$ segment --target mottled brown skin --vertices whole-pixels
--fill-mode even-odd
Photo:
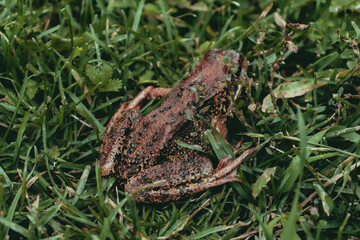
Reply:
[[[222,136],[226,137],[226,119],[231,113],[232,106],[229,97],[233,90],[232,86],[234,79],[229,78],[230,68],[237,66],[241,69],[246,69],[246,61],[242,55],[234,50],[222,51],[214,49],[207,52],[203,60],[197,64],[190,74],[173,90],[149,87],[140,92],[129,104],[123,103],[117,112],[112,118],[107,126],[99,152],[99,159],[102,175],[112,174],[121,180],[126,182],[125,187],[125,192],[133,192],[152,183],[156,184],[139,192],[134,196],[137,202],[158,203],[177,200],[182,197],[191,195],[215,186],[228,182],[239,181],[234,176],[236,169],[246,157],[250,155],[255,149],[246,150],[239,158],[232,161],[227,158],[222,159],[215,170],[209,158],[197,151],[180,146],[175,142],[181,142],[193,145],[198,145],[207,151],[207,147],[201,137],[204,131],[209,128],[204,121],[189,119],[189,116],[201,115],[217,129]],[[169,91],[169,94],[159,107],[143,117],[140,112],[141,103],[146,99],[166,95]],[[224,56],[229,59],[229,63],[225,64]],[[198,88],[196,94],[192,89]]]

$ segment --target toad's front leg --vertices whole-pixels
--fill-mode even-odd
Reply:
[[[219,163],[217,168],[213,171],[212,162],[207,158],[196,155],[194,159],[180,159],[181,156],[176,159],[155,166],[147,169],[143,172],[136,175],[129,179],[129,180],[125,187],[125,192],[132,192],[141,191],[135,194],[135,199],[137,202],[152,203],[161,203],[178,200],[183,197],[195,194],[213,187],[219,186],[225,183],[239,181],[239,179],[234,176],[236,172],[237,167],[257,149],[253,148],[248,150],[247,150],[239,157],[232,161],[229,156],[222,159]],[[148,188],[145,187],[152,183],[156,184]],[[140,188],[146,188],[143,190]]]
[[[117,111],[111,119],[106,128],[99,151],[99,161],[101,172],[103,176],[108,175],[114,171],[114,166],[116,162],[116,157],[122,150],[123,142],[126,137],[138,124],[142,117],[140,110],[141,103],[146,99],[157,98],[165,96],[169,92],[170,88],[155,88],[150,86],[146,88],[142,91],[129,103],[124,102]]]

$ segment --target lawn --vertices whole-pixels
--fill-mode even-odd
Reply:
[[[359,72],[360,6],[358,1],[347,0],[231,1],[185,1],[144,1],[11,1],[1,0],[0,5],[0,239],[202,239],[360,239],[360,161],[360,85]],[[246,148],[257,147],[257,151],[238,168],[237,176],[242,182],[229,183],[174,202],[159,204],[146,204],[136,203],[133,196],[124,193],[124,186],[114,177],[102,177],[97,159],[105,127],[122,102],[129,101],[147,86],[164,87],[176,87],[211,48],[239,50],[248,60],[247,72],[239,83],[241,91],[234,101],[233,117],[228,122],[228,141],[214,141],[209,133],[203,140],[214,148],[208,154],[215,166],[223,150],[239,156]],[[143,110],[144,115],[157,105],[151,101]]]

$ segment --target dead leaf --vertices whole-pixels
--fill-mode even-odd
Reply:
[[[310,82],[302,80],[303,81],[290,82],[286,82],[281,84],[276,88],[274,89],[272,93],[269,94],[264,98],[262,106],[262,111],[265,112],[268,110],[273,110],[274,108],[271,97],[273,95],[276,99],[287,98],[292,98],[304,95],[308,92],[312,91],[315,88],[321,87],[327,83],[323,81],[322,82],[318,82],[315,86],[313,82]]]
[[[286,22],[284,18],[277,12],[275,12],[274,15],[274,19],[276,24],[284,30],[286,30]]]
[[[299,52],[298,51],[298,47],[291,41],[287,41],[286,44],[287,44],[287,48],[291,51],[295,53]]]

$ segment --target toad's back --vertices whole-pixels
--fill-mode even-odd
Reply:
[[[192,122],[187,116],[189,112],[195,114],[205,107],[207,101],[223,93],[227,87],[226,81],[229,70],[225,64],[224,55],[229,58],[230,65],[235,65],[239,64],[241,57],[240,53],[230,50],[231,51],[210,50],[201,62],[197,64],[191,73],[175,88],[169,93],[167,97],[160,106],[142,118],[127,138],[122,155],[117,167],[122,174],[121,178],[128,178],[140,170],[155,165],[158,158],[163,150],[167,148],[173,148],[176,146],[169,146],[170,143],[174,143],[176,139],[181,140],[186,136],[182,136],[184,126],[194,128]],[[200,93],[196,93],[190,88],[196,88],[202,86],[205,90]],[[198,101],[199,94],[202,96],[202,100]]]

